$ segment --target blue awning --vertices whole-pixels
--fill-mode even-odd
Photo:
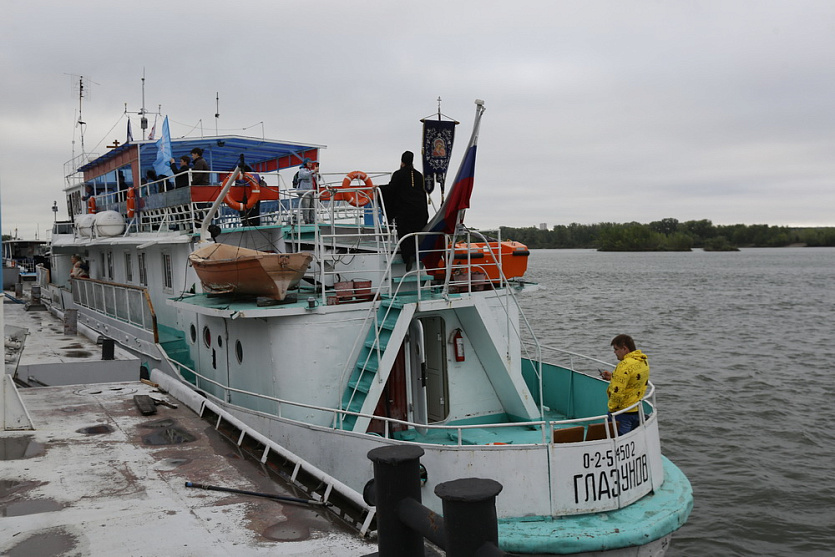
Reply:
[[[184,155],[189,155],[194,147],[203,149],[203,156],[213,172],[229,172],[235,168],[241,155],[244,154],[245,162],[251,166],[270,161],[278,161],[278,169],[298,166],[305,155],[318,161],[318,150],[326,147],[322,145],[296,143],[238,136],[214,136],[199,138],[172,138],[172,155],[175,160]],[[147,140],[128,143],[115,148],[93,161],[79,168],[81,172],[92,169],[128,150],[138,146],[141,168],[151,167],[156,157],[157,150],[156,141]]]

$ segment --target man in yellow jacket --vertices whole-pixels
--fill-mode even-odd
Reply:
[[[642,399],[645,393],[650,371],[647,356],[635,347],[634,341],[629,335],[619,334],[610,342],[619,363],[613,372],[602,371],[601,376],[610,382],[607,392],[608,396],[608,410],[610,414],[627,408]],[[638,406],[616,417],[619,436],[636,428],[639,424]]]

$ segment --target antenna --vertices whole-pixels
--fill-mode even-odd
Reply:
[[[125,103],[125,114],[138,114],[140,117],[140,127],[142,131],[142,140],[153,139],[153,134],[155,131],[156,119],[161,113],[161,104],[159,105],[156,113],[147,111],[145,104],[145,83],[146,79],[145,74],[145,69],[143,66],[143,71],[141,79],[141,108],[135,112],[128,111],[127,107],[127,103]],[[155,114],[155,123],[151,130],[152,134],[150,136],[146,133],[149,127],[148,114]]]
[[[85,83],[89,85],[91,84],[100,85],[89,78],[85,79],[82,75],[70,74],[64,74],[70,76],[74,91],[76,90],[76,77],[77,79],[78,107],[77,119],[74,125],[79,128],[80,132],[81,154],[85,155],[84,138],[84,132],[86,128],[86,122],[84,122],[82,114],[83,104],[83,100],[85,96],[85,89],[87,92],[87,97],[90,98],[90,87],[85,87]],[[75,146],[73,141],[73,158],[75,158]]]
[[[219,135],[218,132],[219,110],[219,92],[216,92],[216,112],[214,116],[215,116],[216,130],[216,136]]]
[[[141,108],[139,112],[140,118],[140,125],[142,132],[142,139],[145,140],[146,138],[146,132],[148,125],[148,120],[146,116],[145,103],[145,69],[143,66],[143,74],[141,79],[142,85],[142,104]]]

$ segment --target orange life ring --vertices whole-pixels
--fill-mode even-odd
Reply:
[[[352,171],[347,174],[341,185],[336,188],[340,190],[352,187],[352,180],[357,179],[363,181],[366,187],[359,190],[347,191],[337,191],[333,196],[333,200],[344,200],[356,207],[361,207],[369,203],[374,196],[374,185],[370,177],[364,171]],[[322,199],[330,199],[329,192],[323,192]]]
[[[127,208],[127,218],[133,218],[135,214],[136,206],[136,192],[134,187],[128,188],[126,204]]]
[[[251,209],[258,201],[260,197],[260,183],[251,175],[247,173],[241,173],[241,179],[245,180],[249,185],[248,195],[246,197],[246,203],[235,200],[232,196],[232,190],[230,189],[225,196],[224,201],[229,207],[240,212]],[[225,187],[232,175],[231,174],[224,180],[223,187]]]
[[[93,214],[97,213],[97,209],[96,204],[95,197],[91,195],[88,199],[87,207],[88,209],[88,214]]]

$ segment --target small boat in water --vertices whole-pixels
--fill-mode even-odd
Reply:
[[[269,297],[279,301],[284,299],[288,290],[296,287],[307,270],[313,257],[309,252],[291,253],[272,253],[224,244],[216,243],[206,245],[197,249],[189,255],[188,259],[199,278],[206,293],[223,294],[236,294]]]

